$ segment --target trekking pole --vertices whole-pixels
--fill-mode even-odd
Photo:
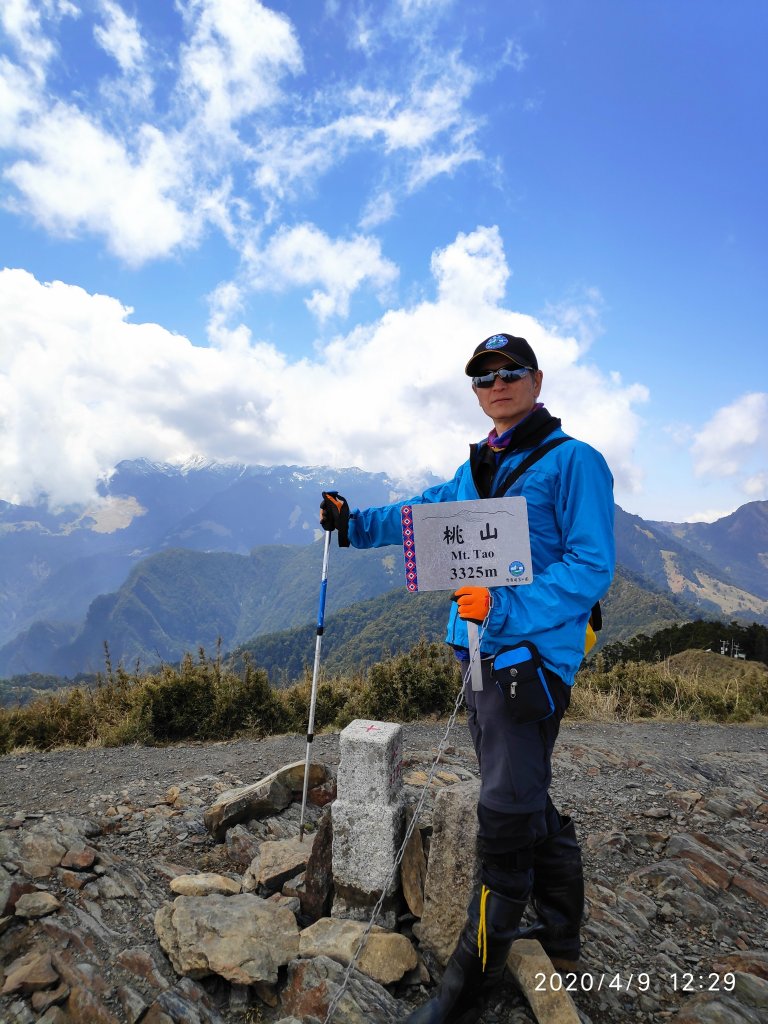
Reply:
[[[303,786],[302,802],[300,820],[299,838],[303,843],[304,821],[306,808],[311,754],[311,747],[314,737],[314,723],[322,637],[324,628],[324,619],[329,555],[331,532],[327,530],[325,537],[319,603],[315,653],[311,692]]]

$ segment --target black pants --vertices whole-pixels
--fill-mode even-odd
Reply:
[[[561,818],[551,801],[548,792],[551,781],[551,759],[561,720],[570,702],[570,687],[546,669],[547,682],[555,704],[555,712],[541,722],[521,724],[513,721],[504,697],[490,676],[490,661],[483,661],[483,691],[472,691],[470,681],[466,681],[464,694],[468,712],[468,723],[480,766],[481,788],[478,810],[478,846],[482,868],[482,883],[514,899],[527,899],[533,889],[534,847],[561,830]]]

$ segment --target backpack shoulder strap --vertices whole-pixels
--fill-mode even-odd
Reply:
[[[492,496],[495,498],[504,496],[517,480],[534,464],[546,454],[561,444],[572,439],[571,437],[566,435],[549,440],[532,451],[511,473],[504,482],[502,489],[495,492]]]
[[[532,451],[512,472],[506,480],[502,490],[494,493],[493,497],[502,497],[526,471],[547,453],[566,441],[573,440],[569,435],[554,438],[544,443]],[[599,600],[592,608],[589,620],[589,624],[595,633],[601,630],[603,624],[601,607]]]

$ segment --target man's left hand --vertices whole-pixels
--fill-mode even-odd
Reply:
[[[453,598],[457,603],[459,616],[466,621],[473,621],[480,624],[484,621],[490,609],[491,603],[491,597],[489,589],[484,587],[463,587],[454,592]]]

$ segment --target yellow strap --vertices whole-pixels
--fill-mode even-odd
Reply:
[[[478,955],[482,961],[482,968],[485,972],[487,957],[487,938],[486,915],[486,904],[490,891],[484,884],[481,889],[479,915],[478,938]]]
[[[584,648],[585,655],[588,654],[597,641],[597,636],[591,625],[588,622],[586,629]]]

